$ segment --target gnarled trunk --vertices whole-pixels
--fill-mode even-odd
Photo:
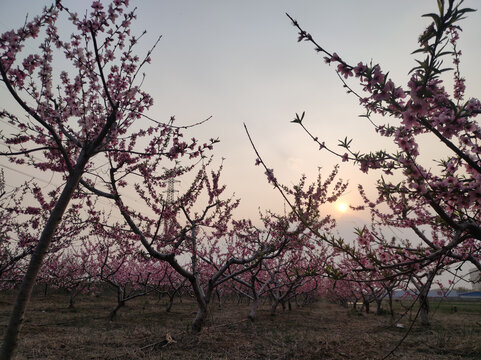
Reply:
[[[207,318],[208,312],[208,308],[212,293],[214,289],[209,286],[208,287],[205,293],[196,275],[194,278],[190,280],[194,292],[195,298],[197,302],[198,308],[196,315],[192,323],[192,330],[196,332],[200,332]]]
[[[200,332],[204,324],[208,314],[208,308],[207,304],[203,305],[199,304],[198,309],[195,317],[192,323],[192,330],[196,332]]]

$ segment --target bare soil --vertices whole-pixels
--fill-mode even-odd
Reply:
[[[207,325],[200,333],[191,333],[190,326],[196,307],[192,299],[184,299],[181,304],[177,299],[170,313],[165,312],[165,300],[154,297],[145,297],[136,299],[120,309],[114,321],[108,321],[108,314],[115,304],[115,295],[85,296],[79,298],[74,309],[68,309],[68,295],[56,293],[51,295],[35,295],[30,305],[21,334],[16,359],[236,359],[382,359],[398,344],[410,325],[408,316],[400,321],[405,328],[396,327],[389,315],[362,314],[322,301],[303,307],[293,306],[292,311],[279,311],[276,316],[269,315],[269,308],[267,303],[260,307],[256,321],[251,323],[246,317],[251,307],[247,304],[229,300],[219,308],[217,303],[213,304]],[[415,324],[409,335],[389,359],[447,359],[481,359],[481,313],[473,310],[472,306],[463,311],[462,305],[457,305],[455,313],[437,311],[428,327]],[[2,293],[0,297],[0,331],[4,332],[15,295]]]

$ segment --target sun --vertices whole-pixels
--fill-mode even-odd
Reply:
[[[349,208],[348,204],[347,204],[344,202],[340,202],[336,204],[336,207],[339,212],[343,213],[347,212]]]

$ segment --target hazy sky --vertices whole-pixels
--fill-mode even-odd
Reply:
[[[139,9],[134,31],[138,33],[145,29],[148,33],[138,51],[148,48],[159,34],[163,36],[152,57],[152,64],[144,69],[147,75],[144,87],[154,97],[155,105],[151,114],[160,120],[175,115],[179,124],[188,124],[213,116],[212,121],[193,132],[200,138],[220,137],[221,142],[215,149],[218,164],[224,156],[224,180],[230,190],[243,200],[237,217],[257,217],[257,209],[282,208],[281,196],[267,183],[263,169],[254,165],[255,155],[244,132],[243,123],[247,125],[264,159],[274,171],[279,181],[287,184],[295,182],[303,172],[313,180],[319,165],[326,177],[337,160],[326,152],[319,152],[299,127],[290,123],[296,112],[306,111],[306,123],[315,134],[332,146],[345,136],[355,138],[354,146],[360,150],[368,150],[381,143],[366,121],[357,116],[363,112],[354,97],[346,94],[332,67],[327,66],[308,43],[297,43],[297,33],[284,12],[290,13],[328,51],[335,51],[349,63],[372,60],[389,72],[396,85],[405,85],[409,70],[416,64],[410,53],[417,48],[417,39],[428,21],[420,15],[436,10],[436,0],[340,0],[334,1],[238,0],[184,0],[168,1],[140,0],[130,2]],[[473,13],[462,23],[463,29],[459,46],[463,52],[461,70],[467,81],[467,97],[479,97],[481,90],[479,65],[481,58],[481,13]],[[2,32],[23,23],[26,13],[36,15],[47,2],[36,0],[0,0],[0,28]],[[360,182],[372,187],[377,176],[366,177],[348,163],[341,166],[341,177],[350,179],[351,185],[345,197],[345,201],[359,203],[356,186]],[[65,5],[82,13],[91,1],[69,0]],[[356,218],[346,213],[341,220],[343,232]],[[2,106],[9,101],[3,87],[0,92]],[[20,175],[6,169],[9,182]],[[464,5],[476,8],[479,1],[467,0]],[[33,174],[47,180],[46,175]]]

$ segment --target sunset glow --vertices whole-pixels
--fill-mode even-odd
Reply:
[[[344,202],[340,202],[336,204],[336,208],[339,212],[344,213],[348,211],[349,209],[349,205]]]

